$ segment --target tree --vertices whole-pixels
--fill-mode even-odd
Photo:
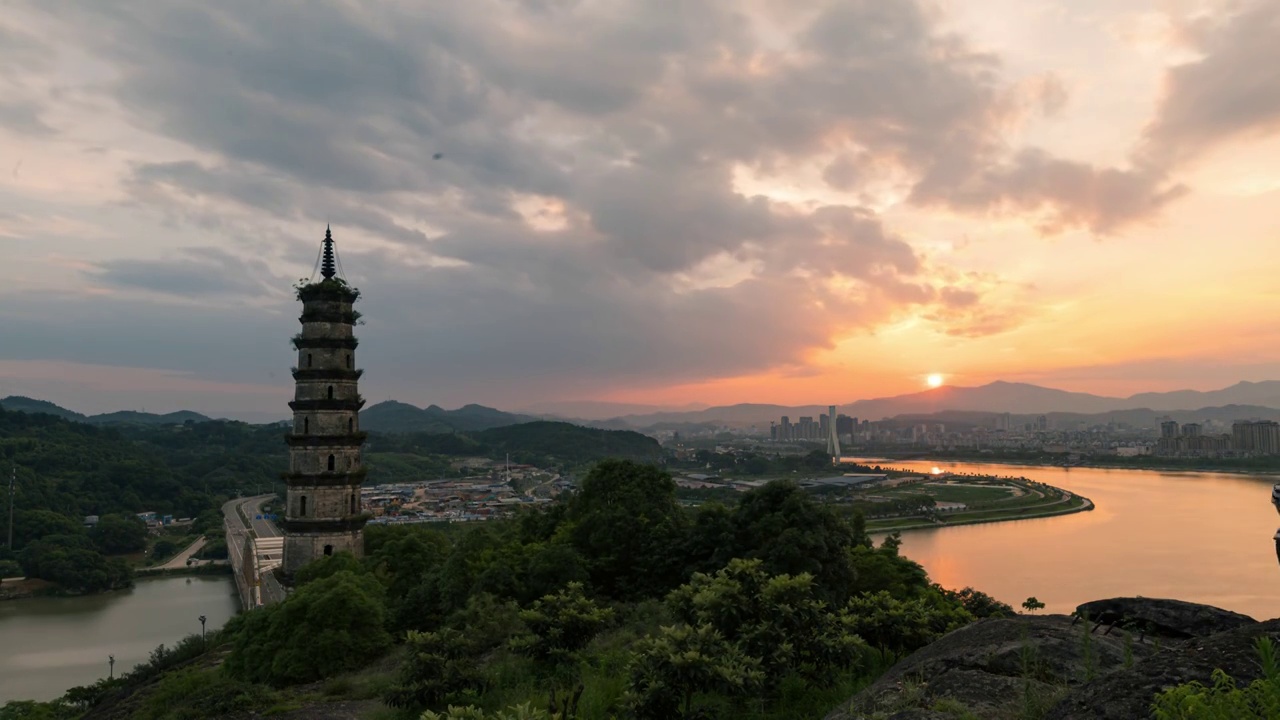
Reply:
[[[961,607],[938,595],[900,599],[885,590],[851,599],[844,609],[842,620],[846,631],[856,634],[873,647],[901,652],[911,652],[932,642],[943,634],[972,622],[974,618]]]
[[[764,674],[760,668],[758,659],[749,657],[709,625],[691,626],[662,627],[657,636],[649,636],[635,643],[627,698],[630,708],[637,720],[667,720],[693,717],[693,702],[696,694],[702,692],[716,692],[732,696],[744,695],[763,681]]]
[[[85,535],[85,530],[81,520],[48,510],[36,509],[34,510],[20,510],[15,513],[14,526],[14,541],[15,549],[20,549],[29,543],[54,535]]]
[[[807,573],[813,577],[819,596],[833,603],[842,603],[856,577],[848,552],[857,546],[860,538],[852,525],[829,508],[818,503],[793,481],[775,481],[745,493],[732,513],[732,538],[717,546],[712,556],[703,560],[703,570],[722,568],[731,558],[754,558],[762,560],[764,573],[771,575],[796,575]]]
[[[689,626],[709,626],[761,666],[768,684],[777,683],[787,672],[797,672],[809,679],[827,677],[853,663],[864,643],[843,627],[839,616],[819,599],[813,577],[807,574],[770,576],[764,571],[762,561],[735,559],[715,575],[695,574],[690,582],[671,593],[666,600],[674,616]]]
[[[1023,609],[1028,612],[1033,614],[1037,611],[1044,608],[1045,604],[1037,599],[1037,598],[1033,596],[1026,599],[1022,604]]]
[[[480,686],[483,680],[473,646],[464,634],[448,627],[437,632],[408,631],[406,638],[408,657],[401,667],[395,683],[382,698],[389,706],[406,708],[438,705],[454,695]]]
[[[0,560],[0,578],[19,577],[24,575],[22,567],[18,562],[11,560]]]
[[[613,609],[603,608],[585,596],[582,584],[574,582],[558,593],[546,595],[518,615],[529,630],[511,641],[512,650],[538,660],[556,663],[569,659],[572,654],[584,647],[594,636],[613,621]]]
[[[350,552],[340,551],[328,556],[321,557],[307,564],[298,570],[294,576],[294,585],[300,588],[314,581],[330,577],[343,572],[359,575],[363,573],[364,569],[359,561]]]
[[[19,561],[27,577],[43,579],[56,583],[73,592],[93,592],[128,587],[132,584],[132,574],[127,564],[120,558],[106,558],[94,548],[89,539],[83,535],[54,535],[28,544],[19,555]]]
[[[594,588],[612,598],[629,599],[661,595],[679,584],[682,568],[676,548],[682,538],[685,516],[675,497],[676,484],[669,474],[657,467],[624,460],[606,460],[598,463],[584,479],[580,490],[571,500],[568,516],[572,543],[586,560]]]
[[[148,533],[146,524],[136,516],[120,514],[102,516],[91,532],[91,536],[101,551],[107,554],[124,554],[140,552],[145,549]]]
[[[935,584],[933,588],[947,598],[960,604],[971,614],[976,618],[1001,617],[1008,617],[1014,615],[1013,607],[971,587],[966,587],[958,591],[949,590]]]
[[[225,663],[226,669],[238,678],[280,686],[313,681],[344,671],[359,668],[383,654],[392,641],[385,629],[385,613],[381,585],[371,576],[342,571],[315,580],[297,590],[282,602],[247,614],[236,635],[232,650]]]

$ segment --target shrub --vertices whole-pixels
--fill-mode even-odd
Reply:
[[[342,571],[304,585],[282,602],[248,613],[237,627],[235,643],[224,665],[235,677],[277,685],[308,682],[360,667],[381,655],[392,641],[384,628],[386,614],[381,595],[381,585],[371,576]]]
[[[566,660],[576,651],[584,647],[601,630],[613,621],[614,613],[610,608],[602,608],[584,595],[582,583],[570,583],[565,589],[534,602],[531,608],[520,612],[519,616],[529,631],[513,639],[510,644],[513,650],[537,660],[559,662]]]

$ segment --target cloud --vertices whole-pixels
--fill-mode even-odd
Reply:
[[[252,367],[283,366],[289,359],[274,347],[294,331],[281,258],[311,258],[323,222],[333,221],[348,271],[365,292],[366,343],[373,386],[424,402],[441,396],[589,393],[621,383],[673,383],[802,365],[807,354],[908,313],[935,319],[941,332],[978,335],[1004,331],[1020,320],[982,284],[946,278],[870,206],[884,185],[897,186],[906,204],[965,213],[1030,215],[1046,233],[1081,227],[1106,233],[1155,216],[1178,193],[1160,170],[1095,166],[1020,146],[1007,132],[1020,113],[1000,59],[941,29],[939,18],[916,2],[821,0],[797,4],[760,0],[687,3],[474,0],[464,3],[321,4],[232,0],[201,4],[61,4],[39,19],[109,71],[84,82],[79,91],[109,100],[123,125],[163,151],[130,154],[118,188],[128,211],[158,216],[173,229],[227,237],[227,243],[96,262],[86,279],[113,292],[83,322],[123,322],[145,297],[185,298],[229,319],[211,329],[169,320],[134,330],[133,341],[158,343],[159,367],[209,366],[164,340],[246,344]],[[808,203],[765,188],[747,193],[734,180],[744,169],[766,177],[811,164],[840,195]],[[1051,77],[1043,77],[1031,100],[1043,114],[1062,111],[1066,91]],[[234,323],[270,307],[272,325]],[[531,198],[555,217],[529,214]],[[74,335],[76,319],[57,324]],[[24,324],[30,338],[50,336]]]
[[[159,260],[147,259],[122,259],[103,262],[90,270],[90,276],[101,284],[123,288],[135,289],[188,298],[199,298],[212,295],[234,296],[243,299],[251,299],[266,294],[280,295],[282,288],[287,287],[287,281],[274,273],[266,263],[260,260],[247,260],[218,248],[189,248],[179,252],[176,258]]]
[[[1144,153],[1153,162],[1175,164],[1187,161],[1221,141],[1280,130],[1280,42],[1280,5],[1271,0],[1254,0],[1237,5],[1237,12],[1194,21],[1184,28],[1184,35],[1200,55],[1198,59],[1173,66],[1165,75],[1162,101],[1153,121],[1146,130]]]

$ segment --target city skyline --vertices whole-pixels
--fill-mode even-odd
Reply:
[[[364,291],[362,345],[368,398],[453,407],[472,402],[513,410],[566,400],[673,405],[755,402],[801,405],[900,395],[941,383],[972,387],[1000,379],[1112,396],[1280,378],[1280,258],[1271,252],[1280,215],[1280,56],[1280,8],[1273,3],[1200,0],[1118,9],[1099,0],[1029,4],[992,0],[943,9],[927,2],[702,3],[672,14],[645,3],[482,2],[464,4],[304,6],[294,3],[148,7],[6,5],[0,32],[0,249],[0,395],[25,394],[89,413],[124,409],[279,412],[287,400],[294,281],[308,273],[325,223],[331,222],[350,278]]]

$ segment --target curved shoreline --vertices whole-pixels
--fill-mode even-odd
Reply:
[[[969,525],[995,523],[1061,516],[1090,511],[1096,507],[1089,498],[1073,494],[1083,501],[1080,505],[1053,511],[1030,513],[1005,517],[977,518],[968,519],[958,518],[953,522],[937,523],[916,523],[883,527],[868,527],[867,533],[891,533],[911,530],[934,529],[939,529]]]

